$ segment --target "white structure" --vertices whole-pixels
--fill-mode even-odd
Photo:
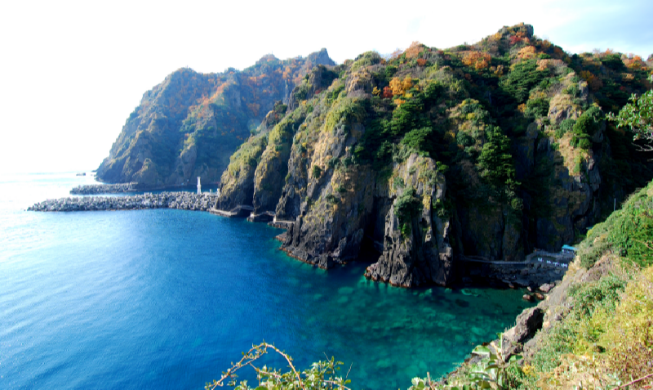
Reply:
[[[201,194],[201,186],[200,177],[197,177],[197,194]]]

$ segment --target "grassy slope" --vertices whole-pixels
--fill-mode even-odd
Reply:
[[[653,373],[653,266],[653,181],[648,186],[632,195],[619,210],[615,212],[603,223],[596,225],[581,244],[579,254],[562,283],[549,296],[559,298],[555,305],[544,305],[551,320],[546,322],[532,343],[525,345],[525,361],[506,367],[505,388],[563,388],[606,389],[615,388]],[[466,385],[472,388],[482,388],[478,375],[474,374],[484,362],[462,366],[448,378],[449,386],[433,385],[433,388],[453,388]],[[653,385],[653,376],[630,385],[631,389]]]

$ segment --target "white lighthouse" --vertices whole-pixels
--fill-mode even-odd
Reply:
[[[198,195],[201,194],[201,186],[200,177],[197,177],[197,193]]]

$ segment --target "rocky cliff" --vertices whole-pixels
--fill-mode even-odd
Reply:
[[[229,157],[241,143],[249,137],[273,107],[275,101],[288,101],[291,93],[313,67],[321,64],[335,65],[324,49],[305,58],[298,58],[281,61],[270,55],[263,57],[253,66],[240,71],[231,68],[222,73],[202,74],[187,68],[179,69],[167,77],[163,82],[144,94],[141,103],[128,118],[109,155],[98,168],[97,179],[109,183],[137,182],[141,188],[152,188],[193,184],[197,175],[205,182],[217,182],[229,162]]]
[[[491,260],[519,261],[536,247],[557,252],[563,243],[571,243],[611,210],[614,202],[652,178],[653,172],[645,156],[634,154],[632,135],[605,122],[605,112],[619,110],[631,93],[647,89],[647,64],[613,52],[569,56],[561,48],[534,36],[531,25],[508,26],[478,43],[442,50],[414,44],[399,56],[386,59],[371,51],[336,67],[315,67],[291,93],[285,113],[271,112],[279,122],[249,139],[233,157],[221,180],[222,196],[216,207],[226,210],[242,205],[253,206],[255,214],[274,213],[277,221],[286,221],[290,227],[282,248],[294,257],[325,268],[357,258],[364,247],[376,251],[379,260],[367,268],[367,277],[407,287],[429,283],[448,284],[459,261],[470,255]]]

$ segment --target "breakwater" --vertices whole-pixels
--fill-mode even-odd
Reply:
[[[96,194],[119,193],[132,192],[137,190],[136,187],[139,183],[120,183],[116,184],[103,184],[81,185],[74,188],[70,191],[71,194],[76,195],[91,195]]]
[[[200,211],[207,211],[214,206],[217,196],[214,194],[198,194],[187,192],[165,192],[156,194],[148,193],[140,195],[113,197],[99,196],[83,197],[73,197],[47,200],[36,204],[28,208],[28,211],[55,212],[82,211],[123,210],[130,210],[164,208],[178,209]]]

